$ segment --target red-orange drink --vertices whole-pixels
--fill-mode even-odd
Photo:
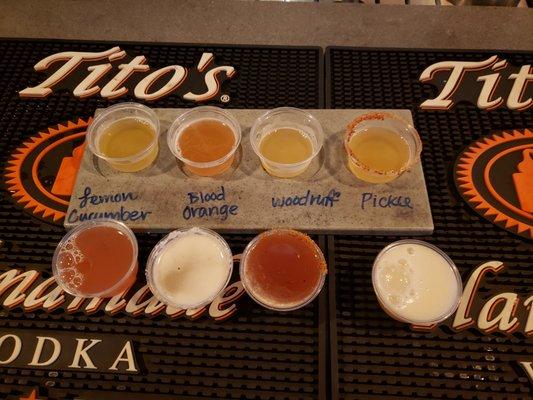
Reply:
[[[306,235],[297,231],[280,229],[265,232],[257,236],[246,248],[241,262],[240,271],[242,282],[249,295],[258,303],[268,308],[281,311],[288,311],[303,307],[314,299],[318,294],[323,286],[327,269],[324,257],[320,249],[313,240]]]
[[[200,106],[192,109],[177,117],[168,129],[167,140],[169,148],[176,158],[182,162],[186,171],[199,176],[213,176],[221,174],[230,169],[234,161],[236,152],[240,144],[241,136],[241,129],[239,123],[229,111],[217,107],[207,106]]]
[[[70,294],[83,297],[112,297],[131,287],[136,278],[137,270],[137,243],[133,234],[125,225],[117,221],[109,220],[97,220],[83,223],[79,225],[65,236],[56,248],[53,261],[53,272],[60,286]]]
[[[192,123],[185,128],[180,135],[177,144],[183,157],[196,163],[210,163],[223,158],[231,152],[235,144],[236,139],[232,129],[227,124],[215,119],[203,119]],[[193,173],[203,176],[211,176],[220,174],[230,167],[234,159],[234,155],[232,155],[220,164],[210,167],[198,167],[191,165],[186,166]]]

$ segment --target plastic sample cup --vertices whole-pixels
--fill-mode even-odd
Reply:
[[[393,181],[419,161],[422,148],[420,137],[414,127],[401,118],[393,114],[384,112],[377,112],[359,116],[347,126],[344,138],[344,145],[348,160],[348,168],[357,178],[370,183],[384,183]]]
[[[108,219],[103,219],[84,222],[78,225],[64,236],[56,248],[52,262],[53,274],[61,288],[71,295],[83,297],[112,297],[131,287],[136,279],[138,264],[138,245],[134,234],[126,225],[119,221]]]
[[[252,148],[261,161],[263,167],[269,174],[277,177],[286,178],[296,177],[306,171],[314,158],[320,153],[324,140],[323,130],[317,119],[307,112],[296,108],[282,107],[267,112],[258,118],[251,129],[250,137]]]
[[[154,296],[166,304],[179,309],[194,309],[207,305],[225,289],[231,277],[233,268],[233,259],[231,251],[225,240],[220,235],[208,229],[195,227],[190,229],[181,229],[173,231],[163,238],[154,248],[149,256],[146,269],[147,282]]]
[[[392,317],[397,320],[415,325],[430,326],[443,321],[455,312],[459,304],[462,294],[462,282],[461,277],[453,261],[440,249],[428,243],[417,240],[400,240],[387,246],[378,254],[373,265],[372,274],[373,287],[382,308]]]
[[[298,231],[282,229],[277,229],[264,232],[253,239],[248,245],[244,251],[240,265],[240,274],[243,285],[250,297],[259,304],[269,309],[280,311],[289,311],[301,308],[313,301],[322,289],[327,271],[326,262],[322,252],[315,242],[308,236]]]
[[[178,160],[182,161],[186,170],[198,176],[215,176],[226,172],[232,165],[241,140],[241,129],[239,123],[231,113],[221,108],[209,106],[201,106],[186,112],[174,120],[167,133],[167,142],[171,151]]]
[[[158,154],[158,140],[160,132],[160,126],[159,121],[154,111],[147,107],[137,103],[127,102],[112,106],[99,113],[89,127],[87,134],[87,142],[92,153],[104,160],[114,169],[124,172],[136,172],[151,166]]]

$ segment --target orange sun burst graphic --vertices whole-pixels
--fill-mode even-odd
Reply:
[[[11,193],[13,199],[27,211],[37,217],[54,222],[62,220],[65,216],[68,205],[68,196],[63,193],[59,196],[51,190],[47,189],[39,179],[38,172],[39,165],[46,154],[53,154],[53,150],[63,143],[84,137],[86,129],[91,120],[78,119],[75,123],[70,121],[65,124],[59,124],[44,131],[39,132],[35,135],[25,140],[12,154],[8,161],[5,171],[5,182],[7,190]],[[30,157],[37,157],[31,162]],[[34,189],[29,190],[29,184]]]
[[[485,181],[481,182],[474,177],[474,169],[479,158],[488,150],[498,145],[515,141],[520,144],[524,138],[530,144],[519,146],[522,147],[533,148],[533,142],[530,143],[529,139],[533,139],[533,131],[529,129],[519,131],[517,130],[509,131],[505,131],[479,140],[470,146],[462,153],[456,164],[456,177],[457,185],[464,198],[469,202],[471,206],[481,214],[494,223],[503,227],[507,230],[516,232],[522,236],[533,239],[533,215],[530,214],[512,205],[498,193],[494,190],[490,184],[488,176],[487,165],[482,166],[484,169]],[[493,202],[487,200],[480,191],[480,186],[489,183],[488,191],[501,201]],[[517,212],[525,218],[520,220],[510,215],[509,210]],[[510,148],[516,147],[514,144],[510,144]]]

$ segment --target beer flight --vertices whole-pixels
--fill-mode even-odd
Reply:
[[[372,281],[379,303],[388,314],[397,320],[417,325],[428,325],[442,321],[454,312],[458,305],[462,291],[461,278],[454,263],[439,249],[424,241],[404,240],[388,245],[376,258],[372,272]],[[272,229],[259,234],[248,244],[240,258],[239,274],[243,285],[250,297],[261,306],[276,311],[290,311],[303,307],[313,301],[322,289],[327,273],[327,265],[321,249],[305,234],[291,229]],[[208,304],[225,289],[231,278],[235,259],[227,242],[215,232],[205,228],[175,229],[158,242],[149,255],[146,267],[146,278],[153,295],[167,305],[181,309],[196,309]],[[59,285],[70,294],[82,297],[112,297],[130,288],[136,279],[138,267],[138,247],[135,235],[125,224],[114,220],[103,219],[83,222],[66,234],[57,247],[53,259],[53,271]],[[342,149],[347,167],[354,176],[354,185],[360,180],[375,184],[391,182],[418,162],[423,145],[415,128],[398,116],[384,111],[360,115],[346,127]],[[235,155],[242,138],[240,124],[230,111],[210,106],[200,106],[185,112],[174,120],[166,133],[167,145],[175,158],[191,176],[210,177],[223,174],[237,162]],[[135,103],[121,103],[108,108],[96,116],[87,133],[88,147],[93,154],[121,173],[134,173],[150,167],[158,157],[161,127],[155,112],[148,107]],[[291,179],[305,172],[324,144],[324,133],[319,121],[307,111],[284,107],[267,111],[255,121],[250,131],[251,146],[265,171],[273,177]]]

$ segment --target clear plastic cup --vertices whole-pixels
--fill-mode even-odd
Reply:
[[[257,303],[266,308],[277,311],[292,311],[303,307],[312,302],[319,294],[324,284],[327,271],[325,258],[319,246],[308,236],[298,231],[287,229],[274,229],[262,233],[254,238],[244,250],[240,264],[240,276],[244,287],[249,296]]]
[[[240,125],[236,119],[230,112],[220,108],[211,106],[202,106],[191,109],[174,120],[169,129],[167,135],[167,143],[173,155],[184,164],[185,169],[195,175],[202,176],[215,176],[226,172],[232,165],[235,157],[235,153],[239,147],[241,139],[241,130]],[[182,153],[179,143],[180,136],[187,127],[202,120],[215,120],[229,127],[235,136],[235,141],[228,153],[218,159],[207,162],[200,162],[187,159]]]
[[[370,183],[384,183],[392,181],[408,170],[419,161],[422,148],[422,143],[416,129],[410,124],[402,118],[394,114],[385,112],[376,112],[374,113],[364,114],[358,117],[347,126],[344,139],[344,145],[348,158],[348,168],[357,178]],[[383,128],[395,132],[404,140],[408,147],[409,151],[409,156],[407,162],[400,168],[396,170],[380,171],[372,168],[366,165],[355,156],[349,145],[351,141],[355,136],[367,131],[370,128]]]
[[[156,160],[158,153],[158,143],[160,131],[160,123],[155,112],[148,107],[141,104],[130,102],[126,102],[117,104],[107,108],[97,115],[89,127],[87,134],[87,139],[88,145],[92,153],[104,160],[113,168],[122,172],[137,172],[150,166]],[[125,157],[111,157],[102,152],[101,145],[101,140],[103,136],[112,124],[123,122],[128,120],[136,120],[140,123],[147,124],[154,132],[153,139],[145,147],[135,154]]]
[[[295,177],[305,172],[313,160],[319,153],[323,145],[324,139],[324,133],[320,124],[316,118],[309,113],[300,109],[289,107],[281,107],[269,111],[257,118],[251,130],[250,139],[253,150],[260,159],[263,167],[270,175],[283,178],[290,178]],[[306,159],[296,163],[281,163],[273,161],[264,156],[261,151],[261,141],[268,135],[280,128],[290,128],[298,130],[310,141],[312,148],[312,154]]]
[[[398,321],[409,323],[416,326],[431,327],[445,320],[455,312],[460,302],[462,294],[462,282],[460,274],[453,261],[441,250],[435,246],[423,241],[409,239],[394,242],[385,247],[375,259],[372,270],[372,283],[379,303],[385,312]]]
[[[126,290],[132,286],[136,279],[138,267],[138,244],[134,234],[124,223],[111,219],[101,219],[82,222],[64,236],[56,248],[52,261],[52,268],[53,274],[60,287],[66,292],[72,295],[82,297],[98,297],[103,298],[112,297]]]
[[[229,282],[233,271],[233,258],[231,250],[226,241],[214,231],[204,228],[194,227],[189,229],[181,229],[173,231],[158,242],[151,252],[147,261],[146,274],[148,284],[155,297],[166,304],[179,309],[195,309],[209,304],[225,289]]]

